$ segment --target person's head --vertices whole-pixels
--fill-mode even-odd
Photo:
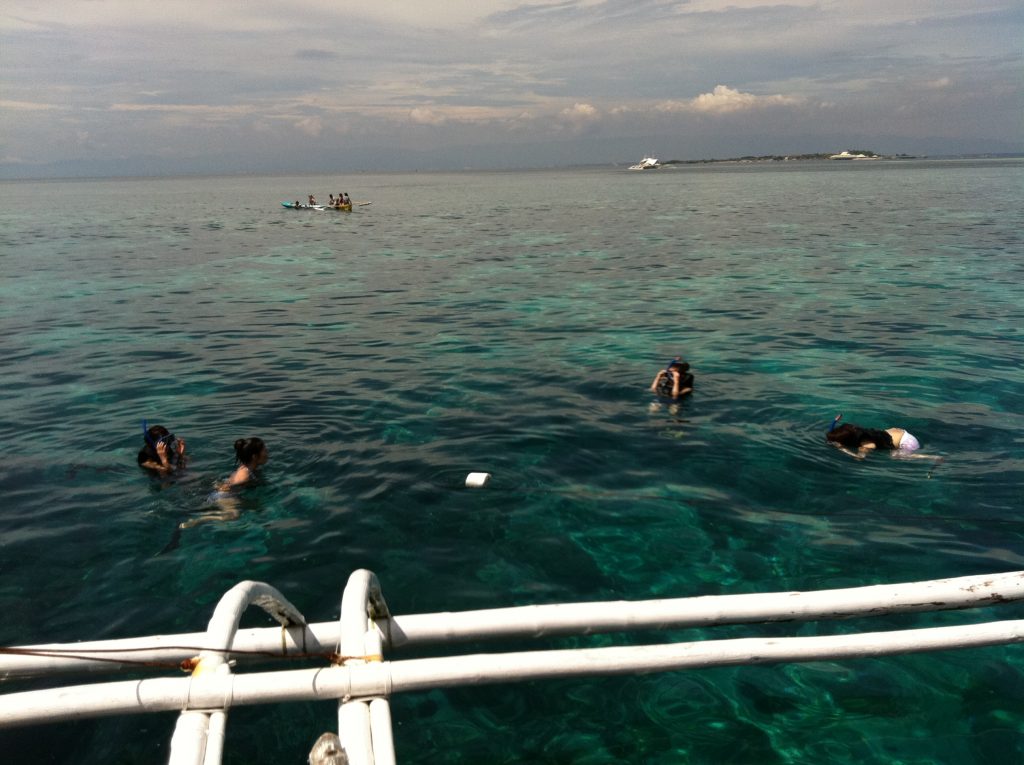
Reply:
[[[148,426],[143,421],[143,430],[147,451],[151,453],[154,457],[157,455],[157,444],[162,443],[166,446],[168,455],[172,455],[177,453],[177,443],[175,435],[171,433],[163,426],[158,425]]]
[[[845,423],[830,430],[825,433],[825,438],[832,443],[837,443],[848,449],[857,449],[860,444],[860,428],[849,423]]]
[[[686,362],[682,361],[680,357],[677,357],[670,361],[667,366],[667,370],[671,371],[675,370],[684,373],[690,369],[690,365]]]
[[[235,441],[234,445],[236,460],[241,464],[251,468],[267,463],[269,455],[267,448],[263,440],[257,437],[245,439],[239,439]]]
[[[849,449],[859,449],[869,444],[878,449],[892,449],[895,445],[893,441],[892,434],[885,430],[866,428],[853,424],[848,423],[829,430],[826,434],[828,441],[842,446]]]

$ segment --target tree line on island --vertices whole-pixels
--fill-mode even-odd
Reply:
[[[833,153],[808,153],[804,154],[776,155],[749,155],[732,158],[717,158],[693,160],[669,160],[659,164],[663,165],[687,165],[721,163],[783,162],[790,161],[827,160],[832,157]],[[848,155],[860,155],[867,158],[906,159],[915,159],[913,155],[900,154],[894,155],[881,155],[871,150],[857,149],[850,149]]]

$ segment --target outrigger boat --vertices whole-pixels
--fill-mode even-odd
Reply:
[[[318,210],[328,210],[351,211],[353,206],[352,203],[339,205],[311,205],[292,202],[282,202],[282,207],[289,209]]]

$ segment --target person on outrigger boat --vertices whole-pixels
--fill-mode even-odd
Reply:
[[[666,368],[658,372],[651,385],[650,390],[665,398],[678,399],[692,392],[695,377],[689,371],[691,365],[681,360],[681,357],[676,357],[667,364]]]
[[[317,204],[315,198],[313,194],[308,195],[308,205],[313,206]]]

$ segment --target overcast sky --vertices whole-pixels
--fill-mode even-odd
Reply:
[[[950,153],[1024,150],[1024,4],[1019,0],[548,0],[297,0],[271,3],[264,0],[5,0],[0,8],[0,171],[9,177],[54,162],[64,168],[237,171],[384,168],[518,166],[633,161],[650,152],[665,160],[866,148],[885,153]]]

